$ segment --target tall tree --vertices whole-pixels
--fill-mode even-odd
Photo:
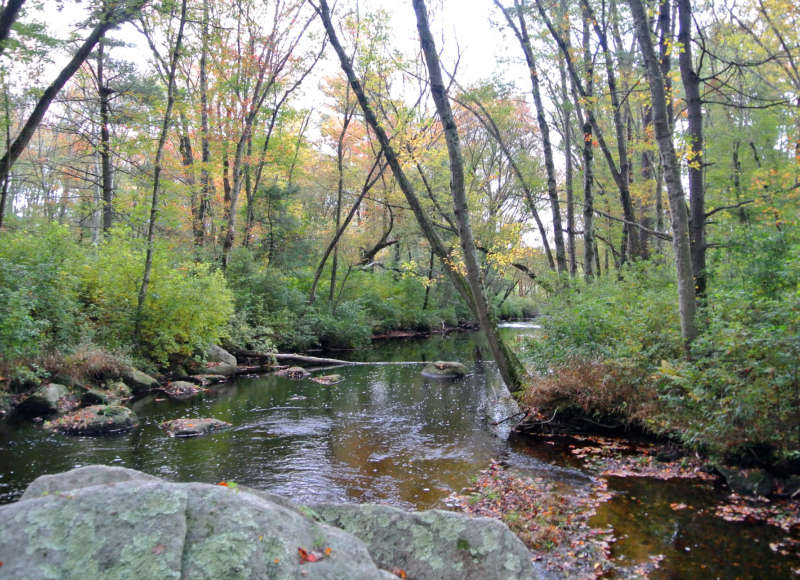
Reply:
[[[170,55],[166,79],[167,83],[167,100],[157,146],[154,159],[153,182],[149,222],[148,222],[146,255],[143,276],[138,295],[136,315],[136,334],[139,335],[143,309],[147,296],[150,279],[154,249],[154,238],[159,206],[159,192],[163,153],[164,147],[171,122],[173,108],[175,99],[176,71],[181,54],[187,11],[187,0],[182,0],[177,31]]]
[[[391,143],[385,130],[378,119],[359,80],[356,76],[350,59],[339,41],[338,36],[332,22],[329,8],[326,0],[319,0],[316,10],[322,21],[331,43],[338,57],[342,68],[358,100],[366,121],[375,133],[389,165],[432,250],[442,262],[444,270],[455,287],[473,313],[477,316],[477,308],[470,284],[458,270],[425,212],[416,193],[401,164],[398,155]],[[498,363],[503,378],[510,391],[516,391],[522,386],[524,371],[516,356],[500,341],[501,359]]]
[[[673,239],[678,285],[680,319],[682,336],[687,347],[696,338],[697,330],[695,316],[696,312],[695,293],[689,237],[688,217],[680,174],[680,168],[673,144],[663,78],[654,49],[649,25],[644,6],[640,0],[628,0],[632,14],[637,38],[646,69],[651,95],[655,136],[659,147],[660,159],[669,198],[672,221]]]
[[[132,0],[128,2],[114,3],[100,12],[98,22],[67,64],[43,93],[17,136],[9,146],[0,161],[0,181],[5,182],[14,164],[30,141],[51,103],[67,82],[90,55],[95,46],[107,31],[136,15],[146,2],[146,0]],[[5,205],[0,205],[0,228],[3,223]]]
[[[567,272],[567,264],[559,200],[558,195],[549,126],[547,122],[540,89],[539,74],[522,7],[518,0],[514,0],[515,22],[510,10],[503,7],[499,0],[494,0],[495,5],[503,12],[509,27],[514,33],[524,53],[529,72],[538,125],[541,136],[547,176],[547,184],[548,196],[550,200],[557,268],[559,273]]]

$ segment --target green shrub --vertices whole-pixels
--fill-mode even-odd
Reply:
[[[4,232],[0,236],[0,358],[7,366],[11,361],[34,358],[45,352],[70,348],[78,339],[82,331],[82,319],[78,294],[80,280],[78,274],[82,259],[80,248],[75,244],[66,228],[52,224],[44,224],[26,231]]]
[[[140,242],[125,239],[120,236],[113,237],[102,245],[83,271],[85,298],[95,326],[96,341],[106,348],[133,346],[150,359],[164,363],[174,356],[188,356],[227,336],[229,322],[234,312],[233,298],[220,271],[212,271],[208,264],[188,262],[173,262],[168,248],[158,245],[154,253],[149,290],[139,323],[139,337],[136,336],[136,315],[138,296],[144,265],[144,250]]]

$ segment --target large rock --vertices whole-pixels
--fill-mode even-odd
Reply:
[[[138,426],[138,420],[134,412],[129,408],[117,405],[93,405],[62,416],[57,419],[45,422],[44,429],[70,434],[81,435],[95,435],[125,431],[129,430]]]
[[[197,374],[204,374],[223,375],[227,377],[235,375],[238,363],[236,358],[230,353],[224,349],[216,345],[212,345],[205,351],[205,363],[201,364]]]
[[[125,367],[120,373],[120,378],[132,391],[135,396],[143,395],[159,386],[158,380],[132,367]]]
[[[64,404],[71,399],[71,392],[66,386],[54,383],[41,386],[35,390],[19,404],[16,411],[19,414],[26,417],[34,417],[39,416],[44,417],[56,414],[69,405]]]
[[[717,465],[716,468],[725,479],[730,489],[735,492],[742,495],[759,496],[767,496],[772,493],[774,486],[774,481],[772,477],[766,470],[758,468],[743,469],[721,465]]]
[[[459,378],[465,376],[468,371],[466,366],[459,362],[449,361],[435,361],[427,364],[420,373],[427,378],[442,379]]]
[[[167,421],[160,424],[160,428],[164,430],[171,437],[191,437],[203,435],[211,432],[225,429],[232,426],[231,424],[214,418],[197,418],[185,419],[186,418]]]
[[[32,499],[54,493],[68,491],[86,487],[115,484],[126,481],[160,481],[158,478],[135,470],[117,466],[95,465],[89,465],[58,474],[40,476],[30,484],[22,495],[21,500]]]
[[[308,377],[311,373],[305,369],[301,367],[297,366],[292,366],[275,372],[274,374],[277,376],[286,377],[291,379],[298,380]]]
[[[126,469],[93,466],[36,480],[18,503],[0,506],[0,559],[3,563],[0,576],[11,578],[209,578],[260,579],[264,578],[389,579],[394,577],[387,570],[404,570],[408,578],[539,578],[524,547],[502,523],[445,512],[406,514],[397,509],[374,506],[318,506],[313,510],[297,508],[268,494],[240,488],[191,483],[169,483]],[[319,561],[305,561],[298,555],[298,547],[318,555]],[[359,529],[352,532],[329,524],[326,520]]]
[[[366,544],[373,559],[379,567],[386,569],[400,568],[411,578],[434,578],[442,580],[482,580],[490,578],[515,579],[532,577],[531,554],[521,541],[499,520],[487,518],[474,518],[461,513],[434,510],[423,512],[407,512],[385,505],[346,505],[324,504],[312,508],[322,521],[340,528],[356,536]]]

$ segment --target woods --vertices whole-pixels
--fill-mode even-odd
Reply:
[[[800,450],[798,194],[800,190],[800,10],[782,0],[739,0],[729,5],[662,1],[524,0],[483,2],[474,7],[495,53],[461,52],[466,24],[448,18],[447,6],[418,1],[388,10],[379,3],[329,3],[324,0],[157,0],[105,0],[82,5],[59,26],[45,24],[48,7],[8,0],[0,15],[0,65],[4,151],[0,164],[0,370],[4,391],[19,392],[51,369],[54,360],[98,346],[151,368],[176,368],[214,342],[257,351],[359,348],[390,330],[426,331],[479,325],[507,386],[532,406],[548,412],[568,407],[679,438],[688,446],[733,456],[766,446],[775,458],[793,458]],[[531,345],[506,344],[496,329],[498,320],[539,315],[543,337]]]

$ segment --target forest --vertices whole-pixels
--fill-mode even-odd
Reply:
[[[480,326],[506,384],[522,403],[548,416],[564,409],[677,439],[686,447],[737,461],[796,462],[800,459],[800,6],[789,0],[488,0],[468,4],[485,28],[482,38],[467,38],[446,2],[379,3],[312,0],[94,0],[76,5],[65,0],[5,0],[0,17],[0,81],[3,153],[0,165],[0,383],[4,396],[17,396],[90,353],[105,351],[157,374],[178,367],[214,343],[260,352],[354,349],[397,331],[425,333]],[[496,331],[498,319],[534,318],[542,327],[539,339],[508,345]]]

